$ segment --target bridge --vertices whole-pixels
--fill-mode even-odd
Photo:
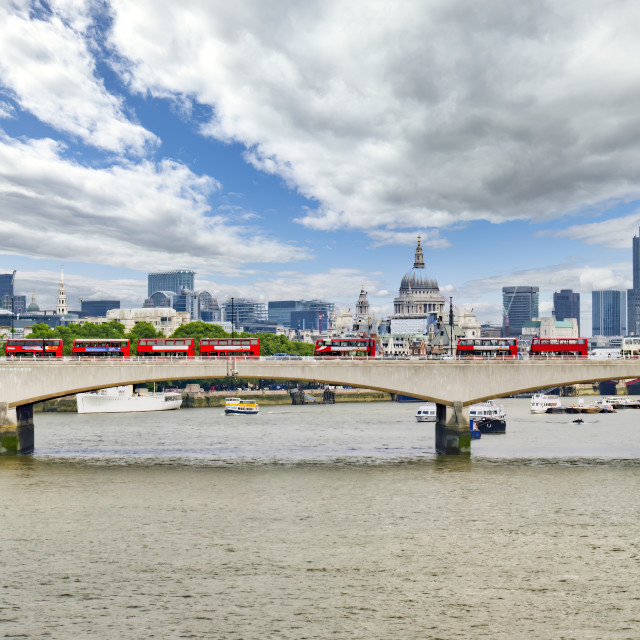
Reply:
[[[157,381],[229,377],[264,379],[300,380],[367,388],[406,395],[435,402],[437,406],[436,451],[443,453],[468,453],[470,449],[469,421],[464,409],[470,404],[523,392],[588,382],[640,378],[640,359],[602,360],[443,360],[317,359],[310,357],[297,360],[275,360],[264,358],[231,359],[195,358],[158,359],[133,357],[128,359],[89,359],[66,358],[46,360],[26,359],[0,359],[0,449],[13,449],[19,453],[31,453],[34,448],[33,404],[45,400],[108,387]],[[16,408],[16,424],[9,427],[7,415],[10,408]],[[13,438],[16,446],[5,446]]]

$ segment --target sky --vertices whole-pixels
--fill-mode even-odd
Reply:
[[[293,1],[149,0],[55,0],[50,2],[0,1],[0,273],[16,271],[15,294],[35,295],[41,308],[55,308],[62,264],[69,307],[79,308],[79,299],[120,299],[122,307],[140,307],[147,294],[147,272],[188,268],[196,271],[196,285],[223,302],[230,296],[269,300],[322,298],[352,311],[362,286],[378,319],[390,315],[403,274],[412,267],[418,234],[422,237],[427,271],[456,309],[473,309],[480,322],[502,322],[502,286],[540,286],[540,315],[551,316],[553,292],[569,288],[581,294],[582,334],[591,335],[591,290],[632,287],[632,239],[640,225],[640,6],[637,2],[496,0]]]

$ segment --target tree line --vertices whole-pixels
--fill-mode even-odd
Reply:
[[[72,324],[52,328],[44,323],[34,324],[29,339],[39,339],[58,338],[63,340],[63,355],[71,355],[73,342],[76,338],[91,339],[130,339],[132,351],[137,348],[138,341],[143,338],[166,338],[165,334],[161,331],[156,329],[149,322],[137,322],[131,330],[126,333],[124,325],[114,319],[107,323],[101,324],[86,323],[82,324]],[[259,333],[253,334],[235,332],[233,337],[248,337],[260,339],[261,355],[268,356],[277,353],[285,353],[301,355],[313,355],[315,347],[311,344],[291,341],[286,336],[267,333]],[[232,337],[221,326],[198,321],[182,325],[169,337],[176,338],[195,338],[196,355],[199,355],[199,343],[202,338],[215,338]]]

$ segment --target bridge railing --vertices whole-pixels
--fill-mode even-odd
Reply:
[[[65,356],[61,357],[47,356],[0,356],[0,362],[23,362],[43,364],[54,364],[62,362],[77,363],[144,363],[177,362],[209,363],[233,361],[258,362],[268,361],[289,363],[319,361],[343,362],[364,361],[378,362],[419,361],[427,363],[454,362],[470,364],[477,362],[519,362],[523,361],[538,362],[610,362],[640,359],[639,355],[627,355],[611,358],[568,355],[559,356],[543,355],[530,356],[526,354],[522,354],[516,357],[508,356],[413,356],[406,355],[366,357],[354,356],[293,356],[285,357],[263,356],[259,357],[243,356],[218,357],[196,356],[115,356]]]

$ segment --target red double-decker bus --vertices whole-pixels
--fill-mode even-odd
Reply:
[[[6,343],[6,355],[13,357],[25,356],[46,357],[63,357],[63,343],[61,339],[13,339],[9,338]]]
[[[529,353],[530,357],[561,357],[565,356],[572,357],[587,357],[589,349],[587,338],[559,338],[555,339],[549,338],[542,338],[532,337]]]
[[[191,357],[195,356],[195,342],[194,338],[141,338],[138,343],[137,352],[137,356],[164,357]]]
[[[501,358],[512,357],[517,358],[518,354],[517,338],[459,338],[458,341],[456,351],[457,356],[462,358],[469,357],[497,357]]]
[[[204,357],[260,357],[260,340],[256,338],[202,338],[200,342],[200,355]]]
[[[96,357],[130,357],[130,341],[127,339],[75,339],[72,348],[72,353],[74,356],[87,357],[91,356]]]
[[[318,339],[315,344],[314,355],[324,357],[367,357],[374,358],[376,355],[376,340],[373,338],[357,337],[351,338],[347,337]]]

